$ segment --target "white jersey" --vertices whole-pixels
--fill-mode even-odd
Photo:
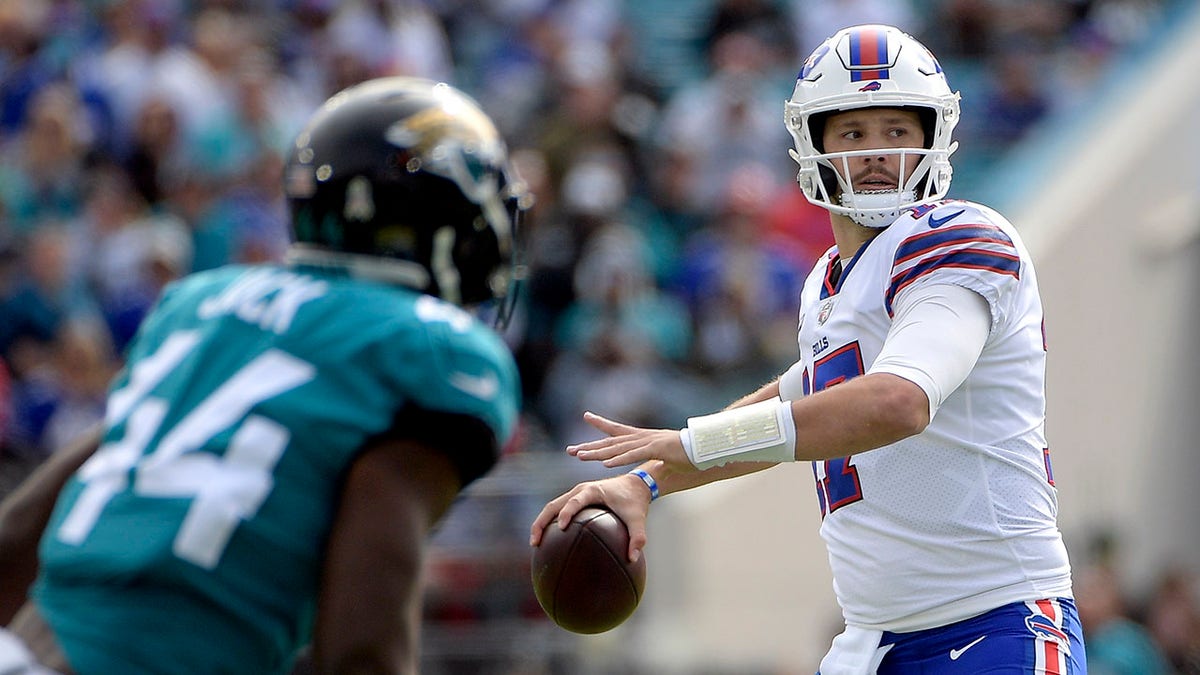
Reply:
[[[847,624],[896,632],[920,630],[955,622],[1011,602],[1049,597],[1071,597],[1070,566],[1056,521],[1057,502],[1044,434],[1044,342],[1041,305],[1032,262],[1013,226],[995,211],[974,203],[948,200],[905,212],[849,261],[840,260],[835,247],[823,256],[807,279],[801,297],[799,339],[801,376],[780,378],[781,397],[791,400],[869,371],[888,333],[895,299],[909,289],[928,283],[961,285],[984,296],[991,310],[992,328],[978,361],[961,386],[947,396],[924,432],[887,446],[845,458],[813,463],[822,518],[821,534],[827,545],[837,597]]]

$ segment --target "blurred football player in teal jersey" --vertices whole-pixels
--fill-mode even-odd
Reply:
[[[511,302],[518,215],[529,202],[495,126],[471,99],[444,83],[386,77],[335,94],[296,138],[285,174],[295,240],[284,265],[233,266],[193,275],[168,288],[130,346],[126,368],[112,385],[103,430],[54,456],[0,507],[0,622],[0,664],[22,673],[287,673],[299,648],[310,644],[316,672],[416,673],[421,596],[420,571],[429,533],[463,487],[489,470],[513,431],[520,403],[517,369],[500,335],[462,307],[491,304],[502,322]]]

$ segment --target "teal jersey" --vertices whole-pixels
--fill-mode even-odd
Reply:
[[[490,469],[513,430],[521,396],[516,366],[501,337],[457,307],[415,292],[348,278],[270,266],[224,268],[197,274],[169,288],[131,346],[125,370],[115,381],[108,400],[105,442],[64,488],[40,546],[41,570],[34,596],[77,673],[279,673],[288,669],[295,650],[309,639],[323,549],[338,502],[341,477],[368,440],[385,433],[405,438],[405,426],[424,419],[477,420],[487,425],[495,442],[445,449],[466,483]]]

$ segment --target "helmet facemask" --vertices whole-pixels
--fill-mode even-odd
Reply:
[[[815,201],[829,210],[846,215],[859,224],[869,227],[887,227],[903,210],[942,198],[946,192],[937,186],[948,184],[952,169],[949,163],[927,148],[888,148],[817,154],[810,157],[816,164],[818,178],[812,188],[816,195]],[[897,189],[871,190],[856,191],[849,177],[853,176],[852,160],[863,157],[874,157],[883,155],[897,155],[899,159],[897,178],[908,176]],[[797,178],[803,189],[810,176],[802,169]],[[794,150],[790,153],[796,161],[800,161]]]

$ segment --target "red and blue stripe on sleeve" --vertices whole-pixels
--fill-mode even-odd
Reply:
[[[896,295],[911,284],[940,270],[955,269],[977,270],[986,283],[991,284],[990,276],[1019,278],[1020,258],[1012,239],[999,227],[986,224],[963,224],[913,234],[903,241],[897,250],[892,269],[892,275],[885,301],[888,314],[892,315],[892,304]]]

